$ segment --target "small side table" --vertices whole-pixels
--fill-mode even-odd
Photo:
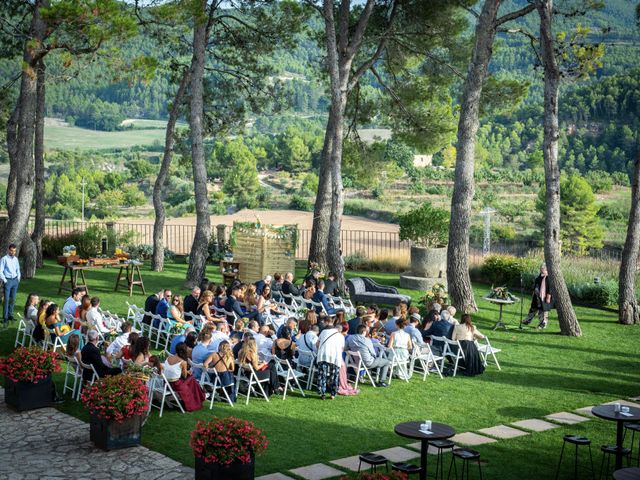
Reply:
[[[483,301],[484,300],[490,303],[497,304],[499,307],[499,319],[491,330],[495,330],[500,327],[507,329],[507,324],[503,321],[503,309],[504,305],[511,305],[520,299],[512,300],[507,300],[487,297],[483,297]]]
[[[436,422],[432,422],[431,433],[426,435],[419,430],[422,422],[418,421],[397,424],[394,429],[395,433],[406,438],[417,439],[421,441],[421,460],[420,464],[421,468],[419,480],[426,480],[427,476],[427,455],[429,442],[433,440],[441,440],[453,437],[457,433],[454,429],[448,425]]]

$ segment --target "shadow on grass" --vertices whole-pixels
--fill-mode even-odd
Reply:
[[[548,410],[546,409],[526,406],[515,406],[511,407],[503,407],[496,409],[496,413],[509,417],[522,418],[527,418],[542,417],[548,414]]]
[[[563,344],[559,345],[548,343],[538,343],[505,338],[501,338],[499,343],[505,343],[517,345],[533,346],[544,349],[550,349],[567,351],[568,350],[578,351],[588,353],[605,355],[606,356],[618,356],[623,357],[631,361],[635,359],[640,360],[640,354],[634,354],[630,352],[610,350],[603,350],[591,348],[583,348],[572,345]],[[545,332],[539,332],[538,335],[559,336],[559,334],[552,332],[547,333]],[[522,332],[526,334],[525,331]]]

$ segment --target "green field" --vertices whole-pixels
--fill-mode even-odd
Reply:
[[[473,378],[460,377],[440,379],[432,374],[425,383],[415,376],[408,384],[395,379],[389,389],[376,389],[365,385],[359,396],[320,402],[316,392],[307,392],[307,399],[293,393],[283,402],[279,396],[268,402],[253,398],[248,406],[239,403],[232,407],[215,403],[213,409],[186,414],[168,411],[160,419],[155,409],[144,428],[143,444],[188,465],[195,463],[189,445],[189,434],[198,419],[232,415],[251,420],[265,430],[269,442],[268,451],[257,459],[257,475],[265,474],[350,456],[363,452],[404,445],[411,442],[393,434],[393,426],[400,422],[419,419],[431,419],[452,425],[459,432],[466,432],[597,404],[640,394],[640,349],[640,326],[618,326],[614,312],[577,307],[577,313],[585,335],[580,338],[560,337],[556,315],[551,315],[550,328],[544,331],[527,330],[490,331],[498,315],[497,308],[480,300],[481,311],[473,317],[480,330],[489,335],[494,346],[503,350],[499,355],[502,371],[490,365],[484,375]],[[596,469],[600,461],[599,445],[614,442],[616,429],[612,422],[593,419],[573,426],[561,426],[546,432],[534,432],[527,436],[477,447],[486,463],[483,468],[485,478],[516,479],[553,478],[564,433],[584,434],[593,440]],[[113,292],[116,271],[112,268],[87,272],[87,278],[92,294],[103,298],[103,308],[125,314],[125,299],[141,305],[145,296],[138,294],[131,298]],[[65,296],[56,293],[62,269],[49,260],[36,279],[23,281],[20,287],[19,305],[30,289],[61,302]],[[162,274],[143,269],[146,290],[153,291],[168,286],[180,293],[186,266],[170,264]],[[5,354],[12,348],[15,328],[0,333],[0,352]],[[86,420],[88,415],[80,404],[68,400],[61,410]],[[398,286],[398,274],[368,274],[380,282]],[[516,325],[520,308],[516,306],[504,308],[506,320]],[[478,299],[488,291],[489,286],[477,284],[474,290]],[[210,267],[209,277],[219,281],[219,275]],[[566,473],[573,467],[568,459]],[[411,291],[414,300],[420,292]]]
[[[47,125],[45,128],[45,145],[46,149],[51,150],[55,149],[60,150],[79,149],[83,150],[98,149],[127,148],[139,145],[151,145],[155,142],[163,143],[165,133],[163,129],[157,127],[157,123],[165,123],[157,121],[147,121],[156,123],[155,128],[143,129],[134,128],[130,130],[109,132],[101,131],[97,131],[76,127],[53,125]]]

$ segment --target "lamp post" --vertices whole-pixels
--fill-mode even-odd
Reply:
[[[85,187],[86,183],[83,177],[81,182],[82,190],[82,208],[81,206],[82,214],[82,224],[84,228],[85,218]]]

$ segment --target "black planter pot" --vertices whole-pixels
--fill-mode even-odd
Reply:
[[[19,381],[15,382],[5,376],[5,403],[18,412],[22,411],[31,410],[50,406],[53,396],[53,386],[51,376],[40,380],[36,383]]]
[[[222,465],[215,463],[207,463],[197,456],[195,459],[195,480],[253,480],[255,477],[255,461],[253,456],[249,464],[244,464],[239,462],[226,465]]]
[[[121,423],[109,420],[105,420],[91,414],[90,429],[90,440],[94,443],[96,447],[106,450],[110,450],[130,447],[139,445],[141,441],[141,434],[143,419],[142,415],[126,419]]]

